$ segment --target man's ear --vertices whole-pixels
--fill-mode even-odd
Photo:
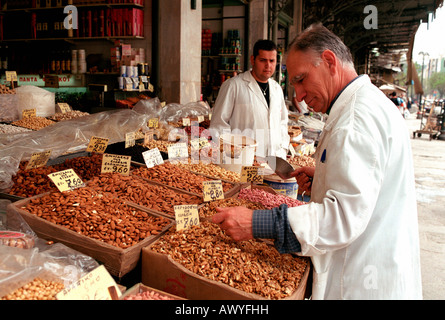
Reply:
[[[328,66],[331,73],[334,72],[335,74],[338,61],[338,60],[335,54],[331,50],[327,49],[320,55],[325,63],[327,63]]]

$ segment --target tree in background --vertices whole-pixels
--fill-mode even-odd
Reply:
[[[439,94],[436,98],[436,99],[440,99],[444,97],[445,97],[445,72],[434,72],[430,77],[428,83],[428,94],[433,94],[433,91],[437,91]]]

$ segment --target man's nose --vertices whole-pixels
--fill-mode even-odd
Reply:
[[[294,87],[296,95],[297,101],[299,102],[303,101],[306,95],[306,93],[304,89],[301,85],[297,84],[293,86]]]

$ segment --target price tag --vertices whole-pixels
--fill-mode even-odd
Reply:
[[[105,138],[95,137],[93,136],[90,140],[89,144],[86,150],[88,152],[104,153],[107,147],[109,139]]]
[[[136,134],[135,132],[125,133],[125,148],[133,147],[135,144],[135,138]]]
[[[173,145],[168,147],[168,157],[169,159],[188,158],[188,148],[186,143],[177,143]]]
[[[154,92],[154,86],[150,83],[148,86],[148,90],[151,92]]]
[[[200,123],[204,121],[205,119],[205,117],[201,115],[202,116],[198,116],[198,122]]]
[[[26,109],[22,111],[22,118],[25,118],[36,117],[36,109]]]
[[[103,156],[101,169],[101,173],[119,173],[123,175],[129,175],[130,171],[131,161],[131,156],[118,155],[112,154],[104,154]]]
[[[101,265],[95,269],[70,285],[67,286],[55,296],[59,300],[111,300],[112,298],[110,291],[115,291],[117,296],[118,297],[122,295],[121,291],[114,280],[103,265]]]
[[[190,118],[183,118],[182,122],[183,124],[183,126],[190,126],[191,124]]]
[[[17,75],[16,71],[5,71],[6,81],[17,81]]]
[[[54,183],[60,192],[62,192],[75,189],[84,186],[84,183],[82,181],[74,171],[73,169],[68,169],[66,170],[57,172],[49,174],[48,175],[48,176]]]
[[[263,172],[263,168],[262,168],[255,166],[243,166],[242,169],[241,174],[241,178],[240,182],[249,182],[262,184],[263,182],[263,175],[262,177]]]
[[[292,144],[289,144],[289,148],[291,155],[292,158],[296,156],[297,154],[295,150],[295,149]]]
[[[204,181],[203,184],[203,188],[204,202],[212,201],[217,200],[224,199],[224,194],[221,180],[214,180],[210,181]]]
[[[144,144],[148,144],[149,142],[154,140],[154,131],[155,130],[151,129],[147,131],[144,136]]]
[[[176,230],[178,231],[191,228],[193,226],[197,226],[200,222],[199,217],[198,206],[196,205],[176,205],[178,206],[174,206],[176,225]]]
[[[147,168],[151,168],[157,165],[163,164],[164,162],[161,154],[158,148],[154,148],[146,151],[142,153],[142,155],[146,164]]]
[[[164,101],[162,102],[161,103],[161,108],[164,108],[166,106],[166,102]]]
[[[209,120],[211,120],[212,116],[212,113],[208,113],[210,114],[207,116],[209,116]]]
[[[51,154],[51,150],[48,151],[35,153],[32,154],[30,159],[27,165],[26,170],[29,170],[35,168],[44,167],[47,163],[49,159]]]
[[[66,113],[71,111],[71,107],[66,103],[59,103],[57,104],[61,112],[62,113]]]
[[[152,118],[150,119],[149,119],[148,123],[148,127],[151,128],[158,128],[159,124],[159,119],[157,118]]]
[[[191,146],[194,150],[198,150],[208,146],[210,146],[210,144],[208,140],[204,137],[202,137],[198,139],[194,139],[190,141],[191,145]]]

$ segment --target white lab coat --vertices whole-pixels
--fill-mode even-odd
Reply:
[[[227,131],[237,134],[242,134],[250,137],[256,140],[258,144],[256,155],[263,157],[268,155],[272,155],[286,158],[287,151],[289,146],[290,138],[288,134],[288,111],[284,101],[283,91],[279,84],[272,79],[268,79],[269,85],[270,104],[269,108],[259,86],[249,70],[224,82],[221,87],[212,112],[212,118],[210,126],[210,130],[217,133],[215,135],[221,134]]]
[[[417,209],[413,165],[409,134],[404,120],[388,98],[370,82],[369,77],[365,75],[358,78],[343,91],[333,106],[320,139],[316,154],[316,172],[314,177],[310,204],[290,209],[288,215],[292,229],[302,246],[302,255],[311,256],[314,267],[312,299],[422,299]]]

